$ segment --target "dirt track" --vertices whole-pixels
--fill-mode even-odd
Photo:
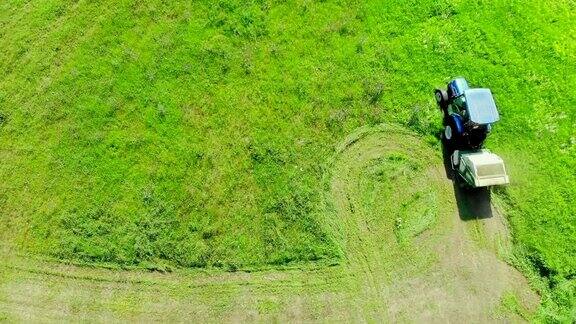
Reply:
[[[98,320],[212,320],[246,321],[275,319],[303,321],[326,320],[376,320],[409,321],[422,320],[447,321],[523,320],[504,306],[503,300],[517,300],[519,312],[528,311],[537,305],[538,298],[529,288],[521,274],[498,257],[508,249],[509,239],[503,219],[490,205],[489,193],[474,193],[485,200],[455,190],[442,167],[442,156],[411,133],[396,127],[360,128],[340,145],[333,160],[325,206],[326,228],[334,234],[346,258],[341,266],[307,270],[265,271],[253,273],[182,272],[166,275],[81,268],[19,258],[5,250],[2,256],[6,262],[0,268],[0,318],[19,320],[93,319]]]
[[[351,271],[363,273],[364,289],[370,299],[382,301],[382,305],[375,305],[374,312],[381,310],[385,314],[377,314],[392,320],[484,320],[508,317],[497,313],[502,297],[513,296],[525,303],[524,307],[533,308],[538,299],[528,288],[525,280],[519,272],[498,258],[496,254],[498,249],[506,249],[509,238],[502,216],[491,208],[488,190],[468,192],[453,186],[442,166],[442,158],[415,136],[401,129],[383,127],[360,129],[341,145],[339,156],[335,159],[332,194],[340,223],[333,226],[341,226]],[[408,203],[416,210],[416,217],[432,212],[436,217],[425,229],[417,227],[409,243],[397,240],[398,224],[394,222],[398,213]],[[404,158],[403,164],[393,166],[386,171],[395,179],[388,185],[373,183],[382,180],[373,176],[369,169],[374,167],[374,160],[383,165],[390,161],[397,161],[399,156]],[[433,205],[431,212],[413,201],[413,197],[421,197],[423,205]],[[406,169],[406,163],[413,167]],[[378,200],[385,202],[379,206]]]

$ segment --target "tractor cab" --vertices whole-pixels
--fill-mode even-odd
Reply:
[[[436,90],[436,99],[444,114],[444,121],[445,127],[444,138],[456,148],[469,149],[478,149],[482,148],[484,141],[491,130],[492,125],[499,120],[499,114],[494,100],[491,91],[483,88],[475,89],[470,89],[465,79],[461,78],[453,79],[449,84],[446,91],[440,89]]]
[[[499,114],[491,92],[489,89],[480,88],[480,89],[466,89],[463,94],[455,98],[453,102],[449,107],[449,111],[450,111],[461,116],[464,122],[470,122],[481,126],[484,125],[490,125],[498,121],[499,121]]]

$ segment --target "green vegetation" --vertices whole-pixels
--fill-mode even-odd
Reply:
[[[345,257],[341,264],[329,267],[316,267],[246,272],[226,272],[215,269],[176,269],[170,274],[70,266],[0,253],[4,264],[0,265],[0,309],[6,309],[10,321],[48,319],[72,321],[84,320],[133,321],[143,320],[163,322],[191,317],[200,321],[332,321],[418,321],[435,320],[488,321],[496,319],[516,322],[531,314],[537,306],[538,298],[518,271],[472,240],[468,228],[485,237],[488,243],[505,238],[476,227],[502,220],[496,217],[484,222],[461,222],[455,214],[455,203],[452,191],[443,171],[434,165],[442,163],[440,153],[403,128],[382,125],[377,127],[362,127],[345,139],[331,162],[323,206],[328,217],[327,223]],[[396,211],[408,201],[416,210],[430,209],[433,221],[428,224],[424,235],[412,236],[423,227],[404,214],[402,230],[408,235],[397,237]],[[413,200],[412,195],[424,191],[439,202],[436,206],[428,206],[426,200]],[[517,307],[508,307],[507,299],[515,299]],[[430,157],[427,161],[416,159],[410,155]],[[525,308],[529,310],[526,316],[517,310]],[[402,186],[392,186],[391,177]],[[425,165],[434,161],[432,168]]]
[[[392,121],[410,128],[439,150],[437,135],[441,120],[432,98],[432,89],[461,74],[475,86],[491,87],[503,117],[486,144],[505,159],[513,183],[494,193],[503,203],[514,239],[514,264],[526,274],[543,297],[538,319],[573,322],[576,318],[576,109],[576,4],[573,0],[493,1],[433,0],[411,1],[291,1],[209,2],[111,1],[6,0],[0,6],[0,243],[15,250],[73,262],[163,269],[167,267],[219,267],[230,270],[307,264],[310,260],[322,264],[342,260],[341,235],[335,235],[324,206],[325,182],[336,144],[358,127]],[[420,203],[436,199],[424,188],[399,208],[407,213],[393,218],[396,240],[404,242],[435,223],[434,209],[426,210]],[[414,156],[388,156],[378,161],[397,161],[402,168],[424,167],[428,161],[411,162]],[[399,170],[373,161],[368,176],[390,175]],[[392,183],[364,190],[386,191]],[[274,303],[263,302],[262,309],[274,309]],[[421,206],[413,215],[409,204]],[[385,203],[368,194],[376,205]]]

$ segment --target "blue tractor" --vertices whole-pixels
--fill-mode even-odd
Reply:
[[[464,78],[456,78],[448,83],[447,89],[435,89],[435,97],[437,102],[444,115],[444,129],[443,136],[446,143],[452,149],[476,150],[482,148],[485,140],[490,132],[493,124],[499,120],[499,114],[494,100],[491,91],[485,88],[471,89]]]

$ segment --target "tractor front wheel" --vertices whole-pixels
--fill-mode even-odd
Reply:
[[[447,117],[448,100],[448,96],[447,92],[441,89],[436,89],[435,92],[435,97],[436,101],[440,108]]]

